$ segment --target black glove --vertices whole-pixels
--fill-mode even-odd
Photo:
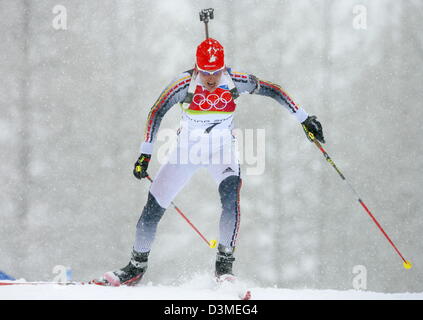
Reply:
[[[148,176],[147,170],[149,162],[151,158],[151,155],[147,154],[141,154],[138,159],[134,165],[134,168],[133,172],[134,176],[138,179],[140,179],[144,178]]]
[[[310,136],[310,132],[314,137],[316,139],[321,143],[325,143],[324,137],[323,135],[322,126],[320,122],[318,121],[316,116],[308,116],[306,120],[301,123],[308,139],[313,142],[313,138],[311,137]]]

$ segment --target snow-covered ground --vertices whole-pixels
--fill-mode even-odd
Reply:
[[[236,300],[238,295],[234,292],[221,292],[220,290],[204,289],[193,289],[165,286],[148,286],[112,288],[108,287],[88,286],[85,287],[75,286],[45,285],[43,286],[14,286],[0,287],[0,300],[12,300],[17,299],[21,300],[34,299],[60,300],[62,299],[71,300],[75,299],[80,300],[90,300],[94,299],[105,300],[198,300]],[[252,296],[252,300],[404,300],[423,300],[423,293],[400,293],[390,294],[360,291],[312,290],[297,290],[270,288],[260,288],[251,288]]]
[[[352,290],[343,291],[335,290],[297,290],[277,288],[264,288],[242,283],[236,287],[230,285],[217,287],[213,280],[205,276],[198,276],[182,284],[170,286],[158,285],[150,283],[139,285],[135,287],[105,287],[93,285],[59,285],[55,284],[27,285],[0,286],[0,300],[26,299],[83,300],[177,300],[237,300],[240,293],[245,291],[245,287],[252,291],[252,300],[404,300],[423,300],[423,293],[382,293]]]

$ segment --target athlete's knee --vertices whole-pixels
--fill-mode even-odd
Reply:
[[[138,222],[137,227],[140,227],[141,224],[146,225],[153,224],[157,224],[160,220],[164,213],[166,209],[160,206],[159,204],[153,195],[149,192],[147,202],[144,208],[140,218]]]
[[[235,211],[238,205],[239,199],[239,193],[242,182],[242,179],[237,175],[233,175],[224,179],[219,185],[219,192],[222,206],[223,210]]]

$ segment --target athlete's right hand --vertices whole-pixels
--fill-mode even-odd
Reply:
[[[325,140],[323,134],[322,126],[320,122],[318,121],[316,116],[308,116],[306,120],[302,122],[302,125],[305,133],[307,137],[312,143],[314,139],[315,139],[322,143],[325,143]],[[311,138],[310,136],[311,133]]]
[[[134,176],[138,179],[140,179],[144,178],[148,176],[147,170],[149,162],[151,158],[151,155],[142,153],[139,157],[135,164],[134,163],[134,168],[133,172]]]

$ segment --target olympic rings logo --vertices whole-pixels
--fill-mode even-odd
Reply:
[[[209,94],[206,96],[204,94],[198,93],[193,96],[192,102],[199,107],[202,111],[207,111],[213,108],[217,110],[221,110],[225,109],[228,104],[232,101],[232,94],[228,91],[223,91],[220,96],[217,94],[213,93]]]

